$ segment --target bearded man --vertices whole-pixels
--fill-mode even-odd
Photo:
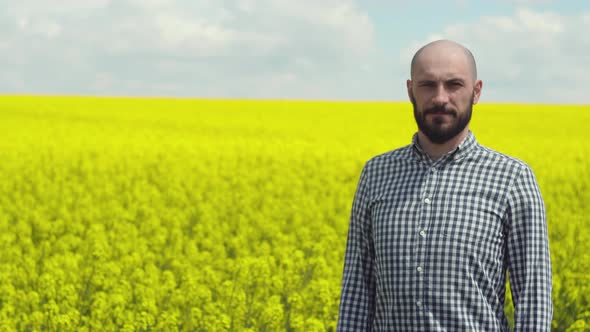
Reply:
[[[411,62],[411,79],[407,80],[407,90],[418,129],[409,145],[374,157],[364,164],[353,200],[346,247],[337,331],[509,331],[509,324],[504,311],[507,274],[509,280],[514,306],[515,331],[550,331],[552,316],[552,275],[545,207],[534,173],[525,162],[480,145],[469,127],[473,105],[478,102],[482,89],[482,81],[477,78],[476,64],[472,53],[462,45],[448,40],[439,40],[426,45],[416,52]]]

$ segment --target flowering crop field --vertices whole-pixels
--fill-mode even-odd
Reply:
[[[0,331],[335,331],[337,318],[345,244],[353,196],[363,163],[374,156],[408,144],[416,129],[410,103],[295,102],[279,101],[219,101],[213,100],[0,96]],[[528,162],[535,172],[546,203],[554,277],[554,331],[589,331],[590,323],[590,107],[575,106],[484,104],[475,106],[471,128],[480,143]],[[506,312],[513,313],[511,302],[506,304]]]

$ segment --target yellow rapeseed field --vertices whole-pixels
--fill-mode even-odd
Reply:
[[[335,331],[337,317],[345,244],[353,195],[364,162],[376,155],[408,144],[416,129],[410,103],[375,103],[256,101],[0,96],[0,331]],[[546,202],[554,277],[554,331],[589,331],[590,324],[590,107],[574,106],[484,104],[475,106],[471,128],[480,143],[526,161],[534,169]],[[505,311],[513,312],[509,302]]]

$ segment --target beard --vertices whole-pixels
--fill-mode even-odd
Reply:
[[[432,143],[439,144],[445,143],[456,136],[465,129],[471,119],[472,113],[472,107],[474,99],[474,95],[473,93],[469,104],[463,112],[457,113],[456,111],[447,109],[443,106],[436,106],[425,109],[421,112],[418,112],[418,109],[414,95],[412,93],[410,97],[413,107],[415,120],[419,128]],[[426,116],[431,113],[441,113],[448,114],[454,119],[448,128],[443,127],[441,122],[436,119],[435,118],[432,124],[427,123]]]

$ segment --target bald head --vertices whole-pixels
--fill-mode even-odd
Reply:
[[[438,56],[457,57],[462,58],[465,62],[470,73],[474,81],[477,80],[477,72],[475,60],[473,54],[465,47],[455,42],[448,40],[438,40],[427,44],[418,50],[413,57],[411,63],[411,77],[413,78],[417,67],[423,58],[438,57]]]

